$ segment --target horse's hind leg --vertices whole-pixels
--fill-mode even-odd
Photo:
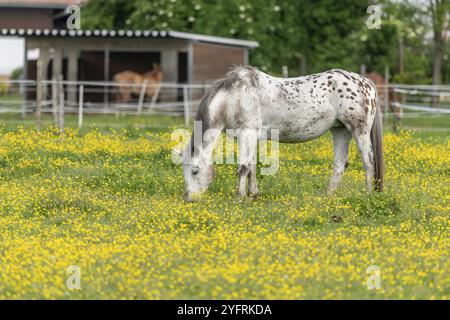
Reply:
[[[341,180],[345,170],[348,165],[348,152],[349,144],[352,138],[351,133],[344,127],[339,127],[337,128],[332,128],[331,131],[333,138],[334,161],[333,172],[328,189],[329,194],[333,193],[336,189],[338,185]]]
[[[347,129],[352,130],[351,133],[355,140],[361,154],[363,165],[365,170],[366,184],[366,191],[371,192],[373,188],[372,183],[373,183],[374,169],[374,164],[373,151],[370,136],[370,127],[364,126],[359,127],[361,128],[355,128],[348,124]]]
[[[358,135],[359,134],[354,134],[355,140],[361,153],[362,161],[365,169],[366,181],[366,191],[371,192],[373,188],[372,182],[373,184],[374,168],[374,162],[373,151],[370,136],[370,130],[367,130],[366,133]]]

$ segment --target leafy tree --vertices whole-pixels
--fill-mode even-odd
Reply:
[[[261,43],[261,48],[251,54],[252,63],[266,70],[279,72],[282,65],[288,65],[295,73],[299,73],[300,57],[308,61],[309,71],[319,71],[333,66],[337,66],[355,69],[352,56],[353,45],[347,36],[364,25],[363,19],[367,5],[367,1],[340,0],[307,1],[285,0],[281,1],[267,0],[216,0],[200,0],[186,1],[168,0],[150,1],[146,0],[122,1],[91,0],[83,10],[83,28],[124,28],[172,30],[189,31],[222,36],[255,39]]]
[[[82,8],[81,23],[82,28],[87,29],[104,29],[125,28],[127,19],[134,9],[133,5],[134,1],[120,0],[90,0],[86,6]]]
[[[442,70],[444,77],[450,77],[449,61],[445,49],[446,42],[445,31],[448,26],[448,4],[450,0],[380,0],[376,2],[383,7],[382,29],[369,30],[366,26],[367,8],[374,1],[364,0],[357,1],[351,0],[210,0],[137,0],[133,1],[121,0],[90,0],[87,6],[82,9],[82,27],[87,28],[102,28],[175,30],[222,36],[256,40],[262,45],[251,53],[251,63],[266,71],[280,74],[282,65],[288,65],[291,75],[316,72],[337,67],[358,71],[360,65],[364,63],[369,71],[373,70],[383,73],[385,65],[389,65],[394,81],[430,83],[433,73],[436,82],[441,77],[438,70]],[[433,32],[435,39],[432,43],[428,35]],[[436,41],[437,34],[442,36]]]
[[[359,63],[367,66],[368,71],[375,71],[383,75],[385,66],[390,67],[390,72],[393,76],[392,80],[395,82],[408,83],[425,83],[429,82],[430,76],[430,47],[427,43],[426,37],[429,30],[428,22],[424,19],[423,10],[420,6],[414,5],[406,1],[401,2],[393,1],[381,1],[383,15],[381,29],[362,29],[358,35],[360,41],[358,45],[359,59]]]
[[[23,70],[23,68],[21,67],[14,69],[11,74],[10,77],[11,80],[20,80],[22,76]]]
[[[442,75],[444,55],[446,50],[447,44],[449,26],[450,14],[450,0],[429,0],[429,5],[428,9],[431,15],[432,21],[432,25],[434,44],[434,52],[433,75],[433,84],[441,84],[442,80]]]

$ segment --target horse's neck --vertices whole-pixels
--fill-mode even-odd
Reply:
[[[152,71],[151,71],[144,74],[144,78],[148,80],[148,81],[155,82],[160,82],[161,76],[159,73]]]
[[[205,159],[207,163],[211,163],[212,162],[213,152],[218,141],[221,135],[222,131],[221,129],[210,128],[207,130],[205,130],[201,138],[201,146],[200,151],[203,159]],[[194,136],[192,136],[191,143],[195,144],[194,140]]]

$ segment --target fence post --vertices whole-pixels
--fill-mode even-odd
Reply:
[[[184,111],[185,127],[189,127],[190,121],[190,113],[189,96],[188,87],[189,86],[185,85],[183,87],[183,93]]]
[[[84,91],[84,87],[85,86],[81,85],[79,87],[79,102],[78,119],[78,128],[81,129],[83,124],[83,109]]]
[[[288,78],[289,76],[288,68],[287,66],[283,66],[282,69],[282,74],[283,78]]]
[[[63,79],[62,75],[59,75],[58,78],[58,84],[59,104],[58,120],[59,126],[61,132],[64,132],[64,109],[65,99],[64,88]]]
[[[366,72],[366,66],[365,64],[361,64],[360,67],[360,74],[364,76],[365,76]]]
[[[389,101],[389,67],[387,66],[385,66],[385,78],[384,97],[384,108],[383,117],[384,123],[386,126],[387,122],[388,107]]]
[[[27,82],[26,82],[28,77],[27,62],[28,64],[27,55],[28,50],[27,45],[27,41],[23,41],[24,45],[23,66],[24,66],[22,70],[21,77],[22,82],[20,84],[20,92],[22,96],[21,115],[22,119],[24,119],[26,115],[27,103]]]
[[[148,80],[146,79],[143,83],[140,94],[138,104],[137,113],[139,116],[142,112],[142,108],[145,96],[147,84],[148,84]]]
[[[42,102],[42,64],[43,64],[41,59],[38,59],[37,63],[37,67],[36,98],[36,115],[35,113],[36,119],[36,127],[39,131],[41,128],[41,122]]]
[[[398,120],[399,120],[397,115],[397,111],[399,107],[399,103],[397,100],[397,93],[395,89],[393,94],[394,96],[394,104],[393,121],[393,132],[396,134],[398,130]]]
[[[54,119],[55,125],[58,126],[59,126],[58,117],[58,94],[57,79],[53,77],[52,80],[52,111]]]

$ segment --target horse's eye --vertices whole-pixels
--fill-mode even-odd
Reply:
[[[194,175],[198,174],[199,170],[199,168],[197,167],[193,167],[192,170],[192,174]]]

